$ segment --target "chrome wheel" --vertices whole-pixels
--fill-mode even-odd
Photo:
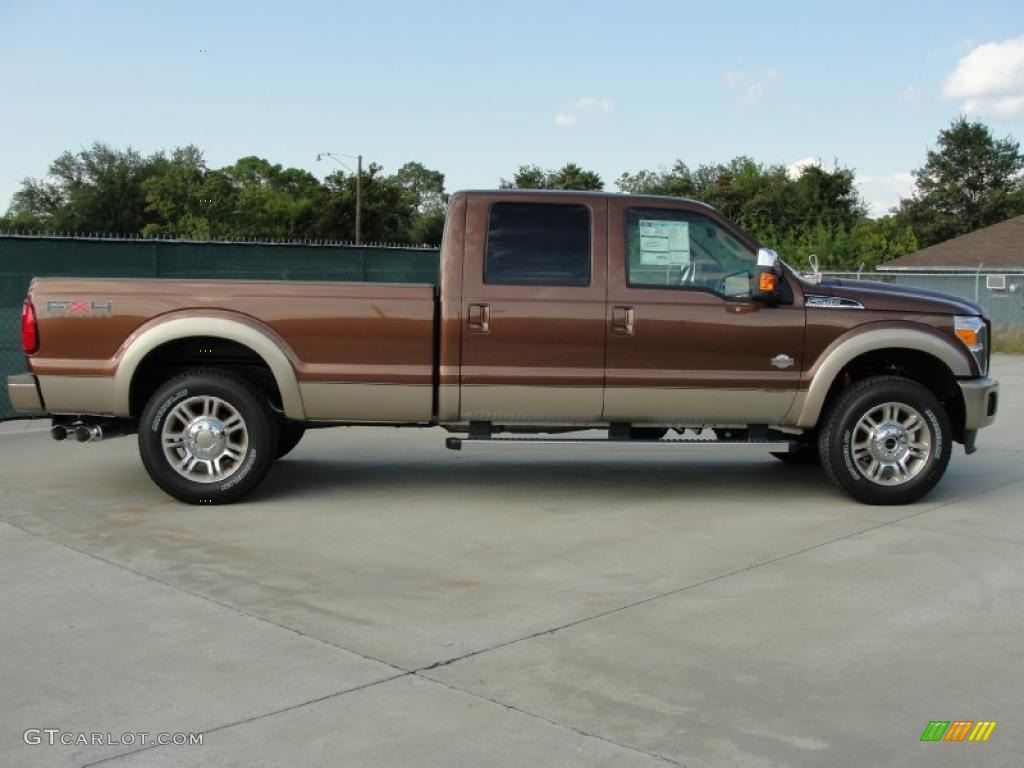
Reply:
[[[859,419],[854,428],[850,447],[853,461],[858,470],[865,478],[880,485],[897,486],[911,481],[924,469],[931,455],[931,439],[928,425],[919,411],[905,403],[888,402],[873,407]]]
[[[227,479],[240,468],[248,452],[249,436],[245,421],[237,409],[225,400],[214,396],[197,396],[188,398],[175,406],[164,422],[161,437],[162,447],[167,461],[179,475],[193,482],[214,483]]]

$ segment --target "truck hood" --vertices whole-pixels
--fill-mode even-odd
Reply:
[[[979,304],[955,295],[938,291],[876,282],[824,277],[820,284],[804,283],[804,294],[816,294],[853,299],[859,302],[867,309],[872,310],[951,315],[984,315],[984,310]]]

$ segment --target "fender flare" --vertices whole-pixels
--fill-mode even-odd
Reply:
[[[854,329],[833,341],[822,353],[811,370],[812,376],[808,390],[794,402],[786,421],[804,428],[814,427],[818,422],[828,393],[835,378],[849,362],[863,354],[882,349],[907,349],[925,353],[937,359],[947,367],[955,377],[969,377],[974,375],[966,350],[960,351],[950,339],[933,329],[923,326],[892,325],[886,326],[870,326],[860,329]]]
[[[163,344],[188,337],[203,336],[220,338],[238,343],[250,349],[264,360],[272,372],[281,396],[284,413],[289,419],[304,420],[305,414],[294,365],[285,350],[287,345],[272,330],[244,316],[233,316],[228,313],[205,313],[198,315],[193,312],[185,316],[156,318],[139,329],[128,338],[118,353],[114,381],[114,415],[126,417],[130,415],[130,400],[131,386],[138,367],[150,352]]]

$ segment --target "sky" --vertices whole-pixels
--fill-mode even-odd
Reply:
[[[998,136],[1024,137],[1024,3],[1017,2],[676,2],[577,0],[305,2],[61,2],[0,0],[0,83],[0,209],[5,208],[23,177],[43,177],[50,162],[64,150],[76,151],[98,140],[148,153],[193,143],[203,150],[209,167],[222,167],[250,154],[325,176],[334,166],[316,154],[361,155],[391,171],[412,159],[445,173],[447,190],[493,187],[525,163],[557,168],[570,161],[599,172],[610,191],[620,173],[670,166],[679,158],[692,166],[748,155],[761,162],[791,165],[810,160],[854,168],[873,215],[881,214],[912,190],[911,170],[921,166],[939,131],[962,113],[984,120]]]

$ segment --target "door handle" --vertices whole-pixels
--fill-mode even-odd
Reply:
[[[489,304],[470,304],[468,308],[468,324],[470,332],[479,333],[489,333],[490,316],[490,308]]]
[[[635,318],[634,307],[614,306],[612,312],[612,324],[614,335],[630,336],[634,335],[634,326]]]

